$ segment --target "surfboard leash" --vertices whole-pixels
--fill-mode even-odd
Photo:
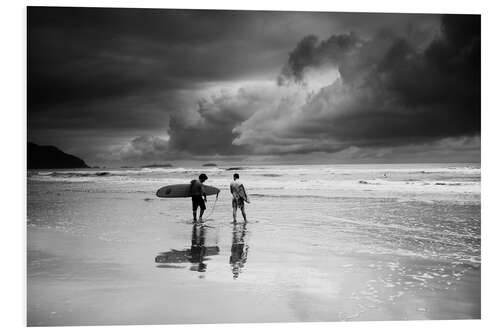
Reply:
[[[213,213],[217,202],[218,201],[218,197],[219,193],[217,193],[216,196],[216,200],[215,200],[211,211],[206,218],[208,219]]]

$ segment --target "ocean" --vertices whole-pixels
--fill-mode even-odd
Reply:
[[[266,322],[447,319],[480,319],[481,223],[481,165],[473,164],[368,164],[346,165],[275,165],[236,167],[91,169],[73,170],[29,170],[27,176],[28,326],[64,325]],[[155,197],[156,189],[167,184],[187,183],[201,172],[208,174],[207,184],[222,189],[218,197],[209,196],[204,224],[193,224],[190,198],[168,199]],[[238,211],[238,223],[233,223],[229,186],[234,172],[238,172],[252,202],[246,205],[248,222],[244,223]]]

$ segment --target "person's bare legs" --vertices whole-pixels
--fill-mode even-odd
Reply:
[[[237,222],[236,221],[237,207],[234,207],[233,205],[233,222]]]
[[[193,222],[197,222],[196,213],[198,212],[195,210],[193,210]]]
[[[247,220],[244,206],[240,207],[241,212],[243,216],[245,222],[247,222]]]
[[[199,221],[202,222],[202,217],[205,210],[200,208],[200,212]]]

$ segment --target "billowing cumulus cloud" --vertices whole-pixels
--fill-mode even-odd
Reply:
[[[232,144],[236,136],[233,129],[244,121],[251,117],[256,111],[268,108],[274,103],[275,96],[272,92],[276,88],[272,85],[267,84],[261,85],[255,84],[240,88],[235,92],[223,91],[199,100],[197,108],[195,113],[184,110],[180,113],[172,114],[169,125],[168,132],[171,136],[171,149],[176,150],[185,150],[198,155],[218,154],[229,155],[248,152],[247,150]]]
[[[253,148],[255,152],[284,153],[319,151],[338,151],[350,146],[382,146],[405,145],[461,135],[477,135],[480,130],[480,79],[479,75],[480,43],[480,24],[478,16],[443,16],[441,33],[423,50],[414,47],[410,41],[402,37],[387,40],[387,35],[363,42],[350,35],[335,35],[323,43],[311,36],[305,37],[291,54],[277,82],[282,85],[289,81],[308,84],[304,77],[308,69],[329,64],[338,69],[340,77],[314,94],[295,94],[292,99],[283,98],[275,110],[259,110],[234,130],[239,134],[234,144]]]

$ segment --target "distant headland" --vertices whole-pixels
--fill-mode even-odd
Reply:
[[[206,167],[214,167],[218,165],[214,163],[213,163],[206,163],[201,166]]]
[[[27,149],[27,169],[57,169],[80,168],[90,168],[81,158],[65,153],[56,147],[52,146],[43,146],[28,142]]]

